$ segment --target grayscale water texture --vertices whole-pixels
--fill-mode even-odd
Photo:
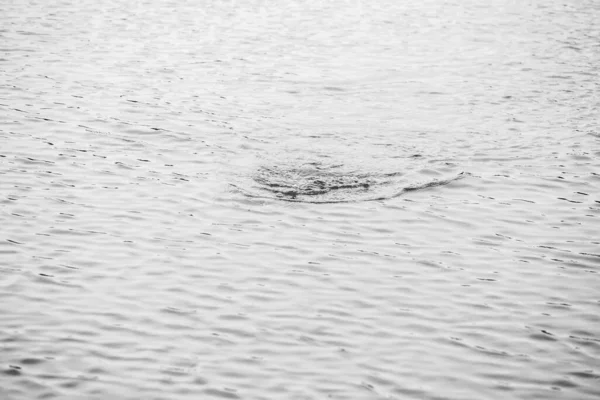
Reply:
[[[600,2],[593,0],[408,0],[404,1],[312,0],[164,0],[0,1],[0,399],[166,399],[422,399],[469,400],[494,399],[599,399],[600,387]]]

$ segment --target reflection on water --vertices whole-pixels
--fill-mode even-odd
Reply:
[[[197,398],[286,399],[596,399],[600,394],[599,270],[600,144],[597,111],[600,6],[594,0],[557,2],[455,1],[312,1],[107,1],[16,3],[2,6],[0,39],[0,381],[0,398],[171,399]]]

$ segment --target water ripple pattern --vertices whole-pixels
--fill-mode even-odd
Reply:
[[[558,399],[600,399],[600,78],[600,5],[596,0],[466,1],[450,0],[364,1],[360,0],[136,1],[113,0],[2,1],[0,17],[0,400],[61,399],[174,400],[193,399],[417,399],[421,400]]]

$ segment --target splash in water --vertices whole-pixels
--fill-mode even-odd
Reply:
[[[467,174],[462,172],[445,179],[435,179],[422,182],[408,182],[403,172],[377,173],[369,173],[347,170],[342,164],[328,165],[316,162],[312,162],[299,165],[261,166],[252,176],[252,180],[246,189],[237,185],[232,185],[245,195],[249,197],[260,198],[269,198],[291,202],[316,203],[334,203],[385,200],[400,196],[406,192],[444,185],[458,179],[464,178]]]

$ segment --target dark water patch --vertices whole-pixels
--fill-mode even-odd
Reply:
[[[578,386],[577,384],[573,382],[566,379],[558,379],[551,382],[551,383],[553,386],[565,388],[573,388]]]
[[[0,48],[0,52],[33,52],[35,51],[30,49],[12,48]]]
[[[230,389],[218,390],[220,389],[206,389],[203,393],[208,396],[215,398],[236,399],[240,398],[235,392]]]
[[[3,374],[11,376],[18,376],[22,374],[22,370],[21,367],[14,365],[9,365],[8,368],[7,368],[3,370]]]
[[[595,371],[589,370],[585,370],[587,371],[578,371],[570,372],[569,375],[579,378],[586,379],[595,379],[600,380],[600,374],[593,372]]]
[[[279,166],[260,166],[252,176],[247,187],[231,184],[246,196],[256,198],[270,198],[290,202],[315,203],[343,203],[392,199],[406,193],[444,185],[467,176],[463,171],[444,178],[430,178],[424,176],[437,175],[437,171],[428,169],[424,170],[420,178],[407,178],[404,172],[395,171],[389,172],[365,172],[348,169],[344,164],[326,164],[319,162],[308,162],[297,165],[291,164]]]

